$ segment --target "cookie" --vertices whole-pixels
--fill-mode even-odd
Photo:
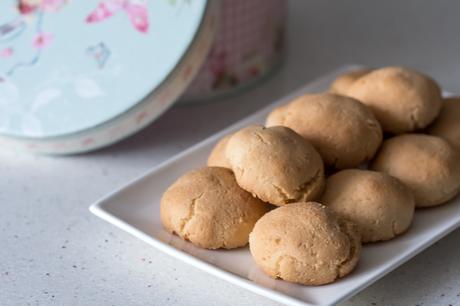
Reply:
[[[439,116],[434,123],[429,129],[429,134],[443,138],[456,148],[460,150],[460,96],[455,98],[451,98],[445,99]]]
[[[391,239],[407,230],[412,222],[415,206],[415,201],[411,191],[397,179],[387,174],[368,170],[349,169],[338,172],[327,179],[325,191],[320,202],[332,209],[340,217],[351,221],[356,224],[360,233],[362,238],[362,242],[371,242],[382,241]]]
[[[372,158],[376,152],[382,141],[382,131],[379,123],[369,108],[355,99],[330,93],[322,93],[320,94],[306,94],[295,99],[287,105],[270,113],[266,121],[266,126],[275,126],[280,125],[289,127],[309,141],[319,152],[326,165],[340,169],[354,167]]]
[[[271,277],[306,285],[320,285],[330,283],[350,273],[356,265],[359,259],[361,248],[361,244],[359,232],[353,223],[338,218],[333,211],[318,203],[310,202],[308,203],[297,203],[284,206],[271,211],[258,220],[250,236],[249,241],[251,254],[258,266]]]
[[[354,82],[347,92],[347,95],[357,99],[370,107],[381,124],[384,131],[395,134],[399,134],[425,128],[437,117],[440,111],[442,102],[440,89],[436,82],[430,78],[420,73],[410,69],[398,67],[388,67],[373,71],[363,76]]]
[[[411,189],[415,197],[416,207],[426,207],[439,205],[446,202],[454,197],[460,190],[460,153],[456,150],[447,142],[439,137],[421,134],[406,134],[391,138],[383,143],[381,150],[371,165],[371,169],[387,173],[392,176],[398,179]]]
[[[284,104],[279,106],[278,106],[273,109],[272,109],[267,118],[271,118],[271,121],[275,123],[276,122],[282,122],[284,119],[285,114],[287,109],[289,106],[289,104]],[[272,126],[275,126],[277,124],[272,124]]]
[[[341,75],[333,81],[333,82],[330,86],[329,91],[333,93],[345,95],[350,87],[353,83],[355,81],[359,78],[363,76],[371,71],[371,69],[363,68],[364,69],[359,69],[348,72]]]
[[[324,167],[320,156],[311,144],[299,135],[287,127],[275,127],[267,128],[260,126],[249,126],[235,133],[227,143],[226,156],[230,163],[238,184],[244,189],[263,201],[279,206],[295,202],[305,202],[319,198],[324,186]]]
[[[225,151],[227,143],[231,135],[227,135],[220,140],[219,141],[214,147],[211,152],[208,158],[207,163],[208,166],[213,166],[220,167],[229,168],[231,167],[225,155]]]
[[[167,231],[175,234],[199,247],[210,249],[224,248],[229,249],[243,246],[248,243],[248,237],[255,223],[268,209],[268,205],[255,198],[238,186],[231,170],[219,167],[206,167],[197,170],[191,171],[182,176],[166,190],[161,200],[161,219],[164,226]]]

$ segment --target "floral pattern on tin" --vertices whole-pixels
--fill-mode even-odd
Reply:
[[[19,69],[35,65],[39,60],[42,54],[43,49],[47,48],[53,41],[54,37],[52,33],[47,32],[43,29],[43,25],[45,14],[57,12],[67,4],[67,0],[18,0],[16,8],[18,13],[13,19],[0,25],[0,59],[11,62],[7,69],[3,72],[5,76],[11,76]],[[31,31],[33,39],[27,43],[31,47],[29,53],[20,58],[16,58],[17,51],[14,46],[19,44],[19,42],[29,36],[24,34]]]
[[[217,88],[229,88],[237,85],[239,81],[237,77],[232,73],[231,73],[227,63],[227,54],[225,50],[220,50],[216,48],[212,48],[208,56],[209,68],[213,76],[213,80],[212,87],[216,89]]]
[[[42,56],[45,49],[52,45],[56,38],[53,33],[49,32],[44,29],[44,23],[48,14],[57,13],[66,6],[69,2],[68,0],[17,0],[15,5],[17,13],[12,19],[0,25],[0,60],[6,64],[0,73],[5,77],[12,77],[18,70],[36,65]],[[146,0],[104,0],[99,2],[95,9],[89,12],[84,22],[88,24],[98,23],[106,20],[119,12],[124,12],[129,18],[134,29],[141,33],[147,33],[149,28],[148,8]],[[109,49],[102,41],[94,45],[87,48],[87,54],[94,58],[98,67],[103,69],[110,55]],[[21,50],[17,50],[15,46],[26,46],[29,45],[29,49],[21,47]]]
[[[149,28],[149,22],[147,4],[147,0],[104,0],[100,1],[96,8],[87,16],[86,21],[88,23],[96,23],[101,22],[108,19],[116,14],[120,12],[124,12],[129,18],[133,27],[139,32],[143,33],[147,33]]]

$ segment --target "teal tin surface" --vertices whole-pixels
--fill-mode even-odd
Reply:
[[[194,0],[112,0],[90,1],[42,0],[1,0],[0,5],[0,98],[0,143],[36,152],[59,154],[87,151],[115,142],[137,131],[157,117],[176,100],[192,80],[207,54],[212,41],[220,1]]]

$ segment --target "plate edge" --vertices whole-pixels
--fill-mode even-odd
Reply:
[[[90,212],[107,222],[118,227],[126,232],[163,252],[214,276],[252,292],[273,300],[292,306],[331,306],[355,294],[366,287],[360,288],[346,296],[340,298],[329,303],[309,303],[293,297],[278,291],[263,287],[254,282],[240,276],[219,268],[187,253],[176,249],[164,243],[151,238],[143,232],[133,227],[124,221],[108,213],[103,206],[105,202],[116,196],[129,187],[139,182],[150,175],[172,164],[183,157],[196,150],[220,138],[239,126],[244,124],[260,114],[309,90],[316,87],[335,76],[348,71],[364,67],[363,65],[350,63],[352,64],[346,64],[326,73],[320,77],[307,82],[306,84],[283,96],[275,101],[243,118],[235,122],[223,129],[200,141],[170,158],[153,167],[104,196],[92,204],[89,208]]]

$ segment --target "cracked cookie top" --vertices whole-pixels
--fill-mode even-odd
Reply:
[[[415,207],[415,200],[410,190],[397,179],[387,174],[368,170],[348,169],[336,173],[329,177],[326,182],[326,188],[321,200],[322,203],[333,210],[342,218],[352,221],[357,225],[362,237],[362,242],[371,242],[387,240],[391,239],[407,230],[412,221]]]
[[[279,206],[295,202],[305,202],[314,200],[320,196],[324,186],[324,167],[320,155],[309,142],[289,128],[280,126],[267,128],[260,126],[249,126],[235,133],[228,142],[226,149],[226,155],[235,174],[236,180],[241,187],[263,201]]]
[[[275,109],[269,115],[266,121],[266,126],[287,126],[309,141],[319,152],[326,165],[340,169],[354,167],[372,158],[381,144],[382,140],[382,131],[379,123],[370,109],[358,101],[352,98],[330,93],[323,93],[319,94],[306,94],[298,97],[288,104]]]
[[[404,134],[386,140],[375,159],[371,164],[371,169],[377,171],[384,172],[398,179],[411,189],[415,197],[416,207],[423,207],[434,206],[442,204],[453,198],[460,190],[460,152],[456,150],[446,141],[439,137],[421,134]]]
[[[361,241],[359,233],[355,225],[351,222],[339,219],[332,210],[318,203],[309,202],[307,203],[295,203],[278,208],[264,215],[256,224],[250,235],[250,250],[253,257],[258,266],[271,277],[306,285],[320,285],[330,283],[350,273],[357,264],[361,249]]]
[[[442,101],[440,88],[436,82],[430,78],[416,71],[410,69],[398,67],[387,67],[375,70],[363,76],[354,82],[346,93],[349,96],[357,99],[370,107],[381,124],[384,131],[395,134],[399,134],[425,128],[438,116],[441,108]]]
[[[219,167],[204,167],[187,173],[182,176],[166,190],[161,200],[161,219],[164,226],[167,231],[174,233],[200,247],[211,249],[224,248],[229,249],[243,246],[247,244],[249,234],[257,220],[268,211],[268,205],[257,199],[239,187],[231,170]]]
[[[344,73],[342,74],[334,80],[330,86],[329,91],[333,93],[344,95],[346,94],[348,90],[354,82],[355,81],[359,78],[372,71],[370,70],[372,69],[365,68],[361,68],[363,69],[352,70],[354,71]]]

